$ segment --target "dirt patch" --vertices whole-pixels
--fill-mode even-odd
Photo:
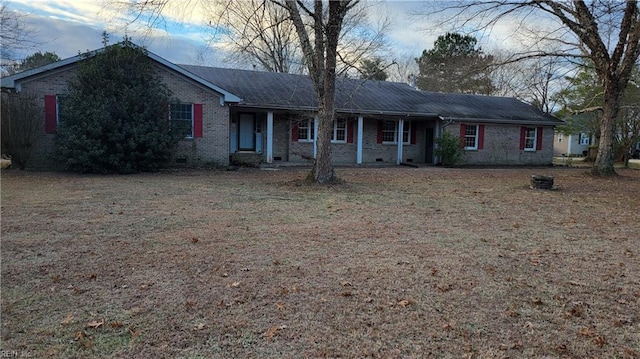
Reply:
[[[584,169],[461,169],[403,168],[337,169],[345,184],[329,187],[303,185],[306,170],[190,171],[122,176],[89,176],[11,171],[2,172],[2,352],[61,358],[235,357],[278,358],[284,357],[467,358],[609,357],[634,358],[640,357],[640,222],[640,171],[621,169],[617,178],[600,179],[587,176]],[[556,191],[529,189],[532,174],[554,176]]]

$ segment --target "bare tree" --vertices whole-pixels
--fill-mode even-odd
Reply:
[[[33,39],[35,30],[24,23],[24,19],[25,15],[8,8],[9,3],[3,1],[0,5],[0,65],[4,68],[18,65],[19,52],[33,48],[37,44]]]
[[[632,69],[640,54],[640,13],[638,1],[603,0],[587,2],[578,0],[566,1],[538,0],[526,1],[504,0],[492,1],[466,1],[449,4],[437,11],[429,10],[424,14],[437,15],[444,19],[441,23],[459,26],[472,27],[482,30],[489,30],[503,20],[517,23],[521,35],[535,40],[530,50],[522,52],[513,57],[510,61],[518,61],[526,58],[551,56],[569,58],[588,58],[594,63],[596,72],[604,90],[603,114],[600,120],[600,140],[597,157],[592,170],[592,174],[605,176],[614,175],[614,152],[616,121],[620,107],[620,101],[630,77]],[[540,24],[545,24],[534,30],[530,27],[526,27],[527,19],[531,19]],[[549,42],[559,44],[560,51],[546,51]]]
[[[263,70],[275,72],[304,73],[307,69],[296,30],[288,11],[279,0],[250,0],[231,2],[201,2],[209,18],[209,26],[213,32],[209,42],[224,42],[233,59],[241,63],[250,64]],[[361,3],[345,16],[339,39],[337,69],[338,76],[346,76],[356,72],[363,58],[374,56],[386,47],[384,35],[388,28],[388,19],[384,18],[377,23],[371,23],[368,10],[373,5]]]
[[[217,41],[221,38],[228,43],[232,58],[242,63],[247,63],[269,72],[302,73],[304,69],[303,56],[298,44],[297,34],[295,28],[290,20],[288,11],[274,2],[259,0],[251,0],[222,3],[202,3],[210,17],[209,27],[212,31],[210,42]]]
[[[500,65],[492,67],[491,75],[493,86],[493,95],[514,97],[538,107],[542,112],[551,113],[557,110],[558,101],[556,94],[562,91],[568,84],[565,77],[570,68],[556,58],[535,58],[503,64],[504,60],[512,55],[495,55],[495,62]]]
[[[14,93],[2,93],[1,95],[0,138],[2,154],[10,157],[13,163],[21,169],[25,169],[27,163],[38,138],[40,126],[41,111],[37,105],[36,97],[28,95],[19,96]]]
[[[350,42],[343,39],[348,39],[348,17],[361,2],[357,0],[324,1],[320,0],[311,1],[297,0],[263,0],[252,4],[260,5],[259,9],[264,9],[272,8],[266,2],[270,2],[286,10],[288,14],[287,21],[291,21],[296,31],[297,39],[295,45],[301,49],[304,62],[315,87],[318,105],[318,113],[319,123],[316,144],[317,148],[314,166],[310,174],[312,181],[319,183],[331,183],[337,181],[331,157],[331,134],[335,111],[334,106],[335,82],[338,71],[338,62],[339,58],[348,66],[351,61],[359,62],[363,55],[362,51],[370,51],[375,47],[364,44],[353,47],[358,42]],[[169,0],[141,0],[133,3],[130,8],[134,16],[134,21],[145,18],[149,26],[156,26],[162,22],[163,10],[167,7]],[[352,52],[355,47],[356,55],[339,55],[339,49],[347,49]],[[264,16],[257,10],[254,15],[259,17]]]
[[[335,116],[334,103],[338,43],[344,19],[350,10],[357,5],[359,0],[351,0],[329,1],[328,15],[325,16],[323,0],[316,0],[311,8],[301,1],[291,0],[285,0],[283,5],[289,12],[297,31],[300,42],[310,75],[315,87],[319,109],[318,114],[319,120],[316,159],[310,177],[316,183],[331,183],[337,180],[331,158],[331,138],[332,124]]]

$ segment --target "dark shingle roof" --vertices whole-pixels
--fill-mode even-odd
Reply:
[[[553,125],[563,123],[559,119],[543,113],[534,107],[514,98],[459,94],[448,94],[418,91],[406,84],[391,82],[338,78],[336,82],[336,100],[335,104],[337,112],[370,115],[403,116],[421,118],[431,118],[440,117],[446,120],[511,123],[549,124]],[[239,106],[261,108],[301,110],[317,110],[316,96],[312,81],[308,76],[188,65],[179,65],[184,69],[242,98]]]

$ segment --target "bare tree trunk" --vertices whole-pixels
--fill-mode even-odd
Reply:
[[[602,176],[611,176],[616,174],[614,167],[615,160],[614,157],[616,129],[616,121],[619,110],[619,105],[621,96],[623,90],[615,88],[617,85],[616,81],[605,85],[605,95],[602,119],[600,121],[600,141],[598,145],[598,152],[591,172],[595,175]]]

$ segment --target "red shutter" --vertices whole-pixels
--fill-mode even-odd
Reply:
[[[460,127],[460,141],[461,147],[465,148],[465,140],[466,130],[466,126],[465,124],[461,124]]]
[[[296,124],[292,124],[292,128],[291,137],[292,141],[298,141],[299,137],[298,129],[298,125]]]
[[[484,125],[479,125],[478,128],[478,149],[483,149],[484,145]]]
[[[526,128],[527,127],[521,127],[520,136],[520,150],[524,150],[525,146]]]
[[[348,120],[346,128],[347,143],[353,143],[354,141],[354,135],[356,122],[352,120]]]
[[[542,150],[543,136],[543,127],[538,127],[537,130],[537,137],[536,150]]]
[[[383,142],[383,123],[382,121],[378,121],[377,134],[377,143],[380,144]]]
[[[410,144],[416,144],[416,126],[414,121],[413,121],[408,122],[408,123],[410,130]]]
[[[203,105],[201,104],[195,104],[193,105],[194,111],[194,137],[197,138],[202,138],[203,136]]]
[[[45,107],[45,129],[46,133],[52,134],[56,134],[57,120],[57,101],[55,95],[45,95],[44,99]]]

